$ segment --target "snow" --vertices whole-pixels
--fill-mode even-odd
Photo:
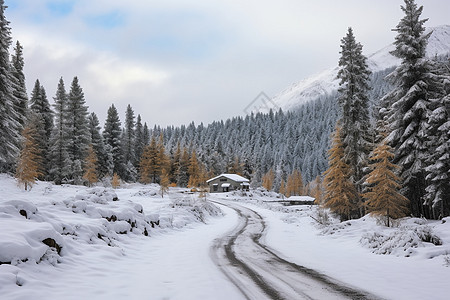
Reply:
[[[225,177],[236,182],[248,182],[249,180],[239,175],[235,174],[222,174],[220,175],[215,177],[208,180],[207,179],[207,183],[214,180],[219,178],[221,177]]]
[[[295,83],[275,96],[272,100],[279,107],[286,111],[295,109],[304,104],[319,97],[329,95],[338,90],[339,84],[339,80],[336,79],[339,68],[335,67],[323,71],[310,77]],[[427,28],[426,33],[432,31],[426,51],[428,57],[431,57],[448,54],[450,51],[450,25],[444,25],[437,27]],[[389,53],[396,48],[391,44],[368,56],[367,62],[370,70],[374,73],[400,64],[400,60]]]
[[[171,188],[168,196],[161,198],[158,185],[129,184],[115,190],[64,185],[58,186],[39,181],[31,191],[20,190],[13,178],[0,174],[0,261],[9,263],[0,265],[0,292],[2,299],[45,299],[49,298],[74,299],[140,299],[244,299],[239,291],[216,266],[210,256],[211,246],[216,238],[225,235],[235,227],[238,217],[234,211],[224,206],[219,207],[199,199],[197,194],[182,193],[183,189]],[[346,284],[388,299],[447,299],[450,270],[450,217],[438,222],[409,218],[396,223],[396,227],[390,228],[380,225],[378,220],[369,216],[341,223],[331,218],[328,226],[319,225],[313,218],[318,219],[316,206],[285,206],[275,202],[277,195],[260,190],[248,193],[236,192],[207,195],[208,200],[218,200],[222,203],[231,202],[253,209],[264,217],[268,230],[262,240],[280,256],[295,263],[321,272]],[[50,237],[61,247],[60,251],[41,242]]]
[[[379,225],[376,219],[369,216],[343,223],[335,223],[325,227],[319,225],[311,217],[316,217],[316,206],[287,206],[266,202],[267,196],[253,195],[250,201],[244,197],[233,197],[239,200],[241,204],[255,210],[265,218],[269,228],[264,242],[283,258],[303,266],[314,269],[347,284],[357,287],[387,299],[448,299],[448,279],[450,275],[450,216],[441,221],[427,221],[420,219],[407,219],[397,228],[389,228]],[[387,236],[392,235],[396,237],[395,244],[390,244],[394,252],[390,255],[381,255],[373,253],[372,249],[364,245],[363,237],[374,233]],[[441,239],[442,245],[438,246],[418,240],[413,231],[432,232]],[[409,243],[411,235],[417,244]]]
[[[287,198],[287,200],[292,201],[314,201],[315,199],[315,198],[308,196],[291,196]]]
[[[209,258],[209,246],[217,235],[224,234],[235,224],[236,216],[200,200],[197,195],[182,193],[182,189],[172,189],[168,197],[162,198],[158,195],[159,185],[144,186],[136,183],[117,190],[64,185],[58,186],[39,181],[30,192],[19,189],[13,178],[0,174],[0,262],[0,292],[2,299],[45,299],[49,298],[72,299],[118,299],[122,298],[179,299],[241,299],[239,292],[225,277]],[[61,248],[61,254],[41,242],[52,237]],[[27,218],[21,214],[21,209],[26,212]],[[148,237],[143,233],[148,230]]]

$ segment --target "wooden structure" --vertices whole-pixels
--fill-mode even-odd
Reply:
[[[235,174],[222,174],[206,181],[209,187],[211,193],[216,193],[227,192],[235,190],[240,190],[249,191],[249,180],[239,175]]]

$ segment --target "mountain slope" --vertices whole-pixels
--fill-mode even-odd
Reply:
[[[338,71],[338,67],[334,67],[297,82],[275,96],[272,100],[276,105],[286,111],[295,109],[307,102],[332,93],[338,89],[340,82],[336,79]],[[427,32],[432,31],[427,48],[427,56],[430,57],[448,54],[450,53],[450,25],[444,25],[437,27],[429,28]],[[396,66],[400,63],[399,59],[391,55],[390,52],[395,49],[394,44],[391,44],[368,56],[368,63],[370,70],[374,73],[385,70],[388,68]]]

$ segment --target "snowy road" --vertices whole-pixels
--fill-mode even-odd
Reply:
[[[378,299],[374,296],[347,286],[315,271],[284,260],[277,255],[262,242],[266,228],[265,220],[256,211],[228,201],[214,201],[214,203],[226,206],[234,210],[238,215],[238,224],[231,232],[215,240],[211,249],[211,256],[214,261],[224,273],[238,288],[247,299]]]

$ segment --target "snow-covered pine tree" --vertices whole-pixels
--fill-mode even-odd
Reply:
[[[143,137],[144,145],[148,145],[150,142],[150,132],[146,122],[144,122],[143,131]]]
[[[388,127],[391,132],[388,137],[388,141],[394,149],[395,158],[393,162],[400,167],[400,176],[403,182],[402,194],[410,200],[412,215],[430,217],[430,207],[424,205],[424,198],[426,186],[425,173],[426,159],[431,153],[426,143],[427,126],[431,110],[431,99],[436,98],[436,77],[433,73],[430,61],[425,57],[426,47],[430,34],[424,34],[425,29],[424,24],[428,19],[420,19],[423,7],[417,7],[415,0],[405,0],[405,5],[401,7],[405,15],[396,27],[395,48],[391,53],[401,59],[401,64],[387,77],[396,87],[381,101],[390,107],[387,114]]]
[[[55,181],[59,185],[62,181],[66,181],[71,175],[71,168],[73,160],[69,154],[69,148],[71,141],[70,136],[69,125],[68,98],[63,79],[61,76],[58,84],[53,106],[55,114],[54,126],[50,140],[50,156],[49,154],[50,167],[49,172],[51,180]]]
[[[187,148],[183,148],[183,151],[181,156],[178,170],[177,175],[177,185],[181,187],[185,187],[188,185],[189,177],[189,173],[188,171],[190,163],[190,156],[188,151]]]
[[[108,174],[107,159],[103,137],[101,134],[101,129],[97,115],[93,111],[88,117],[88,123],[91,143],[96,155],[98,159],[98,174],[100,178]]]
[[[443,64],[441,70],[438,70],[442,77],[443,87],[440,89],[443,91],[442,96],[436,99],[432,99],[432,111],[429,119],[429,123],[427,129],[427,144],[430,150],[430,154],[427,158],[426,177],[427,183],[425,198],[426,205],[432,207],[433,218],[439,219],[450,215],[450,68],[447,69]]]
[[[53,117],[53,113],[44,88],[40,83],[39,80],[36,80],[35,84],[30,101],[30,110],[37,116],[36,121],[39,123],[35,125],[38,125],[35,138],[38,143],[41,150],[40,154],[42,158],[44,168],[42,173],[44,177],[48,175],[51,167],[49,156],[50,155],[49,148],[50,138],[53,128],[54,124]]]
[[[120,176],[123,172],[124,168],[123,163],[123,156],[120,139],[121,135],[121,124],[117,110],[113,104],[112,104],[108,110],[103,133],[104,143],[110,146],[111,153],[113,161],[113,172]]]
[[[20,134],[19,130],[20,126],[16,110],[14,106],[15,103],[13,93],[13,89],[11,85],[10,62],[9,57],[9,48],[11,44],[11,31],[7,20],[4,13],[6,8],[4,0],[0,0],[0,172],[13,171],[13,166],[18,155],[19,150],[17,145],[19,145]]]
[[[370,124],[370,120],[368,104],[369,100],[368,94],[369,88],[369,80],[370,72],[366,61],[366,57],[362,54],[362,45],[356,41],[351,26],[346,35],[341,41],[341,49],[340,53],[338,77],[340,86],[338,90],[339,94],[338,102],[341,108],[341,119],[342,129],[341,134],[343,138],[344,155],[346,162],[350,167],[351,172],[350,177],[358,192],[357,199],[351,200],[358,204],[361,200],[359,195],[363,192],[363,186],[366,169],[368,162],[368,157],[371,147]]]
[[[14,54],[11,60],[11,76],[13,92],[13,97],[15,101],[15,105],[18,121],[20,125],[19,130],[20,133],[23,129],[27,120],[28,100],[25,81],[24,67],[23,48],[18,40],[14,49]]]
[[[134,111],[129,103],[126,110],[125,121],[125,125],[122,144],[123,146],[123,150],[124,162],[127,166],[129,161],[133,166],[136,162],[136,154],[135,150],[136,140],[135,124],[135,120]],[[126,168],[126,173],[124,178],[126,181],[130,181],[130,177],[128,173],[128,168]]]
[[[135,135],[134,149],[135,155],[135,167],[138,168],[140,159],[144,148],[145,146],[144,135],[142,122],[140,114],[138,114],[136,122]]]
[[[286,184],[283,178],[282,177],[280,184],[279,194],[282,194],[280,195],[286,196]]]
[[[90,138],[88,122],[88,108],[85,101],[84,94],[77,77],[74,77],[72,82],[67,104],[69,118],[68,122],[69,136],[71,140],[70,145],[68,149],[73,161],[74,180],[77,181],[81,180],[82,174],[74,171],[79,169],[78,164],[82,168],[87,155],[90,142]]]
[[[324,207],[329,208],[334,213],[340,216],[341,221],[350,220],[353,216],[358,215],[359,208],[353,200],[357,197],[357,191],[354,185],[349,179],[351,171],[350,167],[346,162],[344,158],[344,149],[341,134],[341,129],[339,123],[333,135],[332,146],[329,151],[329,169],[325,171],[324,176],[323,185],[325,190],[324,199]]]
[[[169,177],[171,182],[175,183],[177,182],[177,178],[180,165],[180,161],[182,153],[181,150],[180,142],[178,141],[175,151],[171,160],[169,173]]]
[[[392,149],[384,138],[379,145],[374,150],[370,157],[371,165],[371,171],[366,180],[369,186],[364,194],[364,196],[367,200],[365,204],[369,212],[376,215],[386,216],[386,220],[385,224],[389,227],[391,218],[395,219],[406,216],[409,210],[409,200],[399,193],[401,186],[401,180],[396,174],[398,166],[391,162],[394,157]]]

